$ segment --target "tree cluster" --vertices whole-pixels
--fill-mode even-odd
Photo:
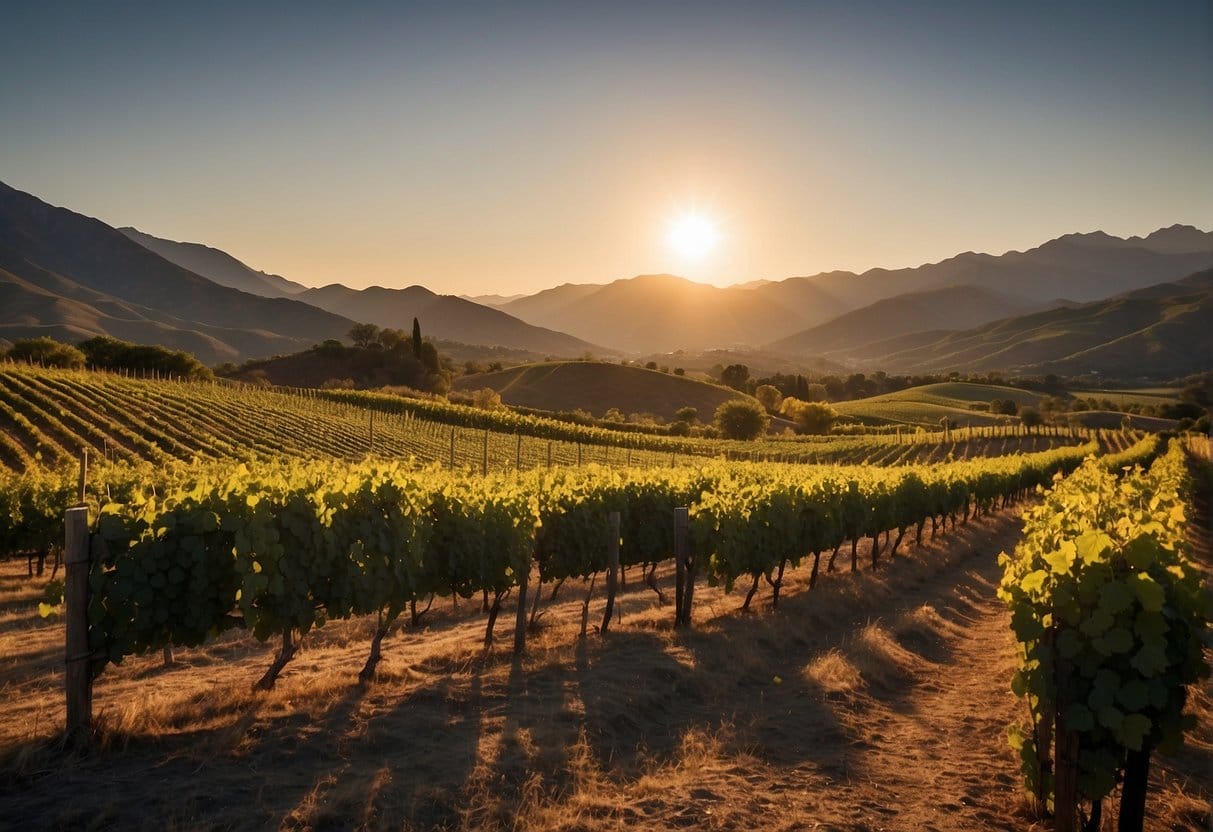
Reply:
[[[98,336],[85,340],[74,346],[44,336],[28,339],[20,339],[0,355],[8,360],[38,364],[43,366],[73,369],[90,368],[104,370],[127,370],[138,373],[153,372],[166,376],[196,379],[209,379],[213,377],[212,371],[190,353],[154,345],[137,344],[106,336]]]
[[[728,439],[747,440],[756,438],[765,432],[770,422],[770,417],[758,402],[745,399],[731,399],[719,405],[714,415],[714,422],[721,435]]]
[[[98,336],[80,343],[79,347],[86,357],[86,363],[93,368],[114,370],[125,369],[136,371],[154,371],[161,374],[196,379],[209,379],[213,377],[212,371],[190,353],[157,346],[136,344],[104,336]]]
[[[837,417],[836,411],[827,403],[823,401],[812,402],[790,397],[783,400],[779,412],[795,423],[798,433],[821,435],[829,434]]]
[[[77,369],[85,367],[86,357],[81,350],[73,346],[56,341],[48,337],[39,337],[28,339],[18,339],[8,350],[4,350],[1,357],[11,361],[31,363],[43,366],[70,369]]]
[[[411,333],[392,328],[381,328],[371,323],[360,323],[351,328],[349,335],[353,345],[348,347],[335,340],[328,340],[313,348],[314,353],[348,364],[347,371],[357,386],[403,385],[428,392],[445,393],[450,389],[450,373],[444,366],[434,342],[422,337],[419,321],[414,319]]]

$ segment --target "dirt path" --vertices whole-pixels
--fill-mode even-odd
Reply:
[[[796,596],[806,607],[780,614],[789,618],[810,617],[804,630],[772,616],[762,623],[724,616],[705,625],[695,638],[725,640],[731,661],[746,653],[753,676],[757,703],[725,720],[715,734],[704,731],[675,763],[650,770],[629,789],[603,788],[609,797],[590,801],[594,815],[606,812],[604,803],[647,809],[623,813],[623,820],[667,828],[690,824],[709,829],[931,830],[1030,829],[1013,756],[1006,742],[1006,729],[1020,707],[1007,688],[1016,656],[1006,611],[996,597],[998,552],[1013,547],[1020,530],[1014,517],[1000,517],[960,529],[945,548],[919,553],[878,575],[838,576],[849,583],[813,610],[808,595]],[[558,804],[537,826],[558,825],[570,807]],[[744,625],[756,643],[739,652],[737,630]],[[704,704],[709,709],[734,698],[721,691]],[[582,819],[566,828],[612,828]],[[784,644],[766,653],[767,638]]]
[[[1006,741],[1006,728],[1018,713],[1018,706],[1007,690],[1015,665],[1015,647],[1006,610],[995,594],[999,570],[990,568],[990,557],[976,559],[952,594],[888,622],[893,638],[884,648],[902,674],[900,682],[882,684],[880,673],[872,673],[866,702],[850,726],[856,733],[868,779],[854,790],[855,805],[864,809],[846,817],[848,828],[944,830],[957,829],[1021,829],[1031,821],[1021,814],[1022,798],[1015,763]],[[920,634],[934,630],[938,638]]]

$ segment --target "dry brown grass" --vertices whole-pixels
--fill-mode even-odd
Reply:
[[[518,662],[507,653],[512,615],[502,614],[499,647],[487,655],[479,647],[483,624],[478,601],[439,601],[419,629],[401,628],[387,638],[377,680],[364,688],[356,680],[369,646],[370,622],[335,622],[306,638],[303,650],[269,694],[249,689],[271,658],[273,648],[232,633],[199,650],[178,650],[178,664],[163,669],[159,656],[133,659],[104,673],[96,688],[97,743],[90,754],[61,750],[61,625],[22,613],[37,594],[4,563],[0,596],[0,681],[8,718],[0,722],[0,829],[431,829],[558,830],[655,829],[1022,829],[1033,822],[1025,813],[1004,726],[1019,713],[1006,685],[1015,659],[1004,612],[993,597],[996,552],[1013,544],[1018,530],[1014,518],[1000,517],[961,527],[948,542],[929,543],[873,573],[828,575],[809,593],[805,567],[792,572],[777,614],[756,598],[757,612],[738,614],[742,592],[697,589],[695,629],[672,631],[672,613],[630,574],[619,622],[606,637],[577,638],[584,586],[567,584]],[[1165,771],[1163,829],[1196,817],[1211,788],[1190,774],[1210,750]],[[1208,732],[1207,690],[1201,703]]]

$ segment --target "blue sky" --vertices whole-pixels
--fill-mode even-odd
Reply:
[[[310,284],[423,285],[453,293],[530,291],[564,282],[601,282],[645,272],[669,271],[720,284],[845,268],[917,265],[962,251],[1025,248],[1064,233],[1100,229],[1126,237],[1180,221],[1208,228],[1213,214],[1213,36],[1208,3],[512,3],[68,4],[8,3],[0,36],[0,180],[112,224],[222,247],[252,265]],[[664,238],[671,219],[689,210],[710,218],[721,230],[718,249],[694,262],[681,259]]]

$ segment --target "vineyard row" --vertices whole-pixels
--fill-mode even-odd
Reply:
[[[420,472],[389,463],[362,463],[336,469],[328,463],[191,467],[173,487],[155,491],[132,484],[123,501],[105,504],[91,523],[87,653],[95,675],[111,662],[169,645],[198,645],[230,627],[245,627],[259,639],[283,637],[282,664],[291,657],[292,636],[334,619],[376,614],[380,623],[371,652],[399,614],[430,597],[484,593],[492,600],[486,645],[503,598],[516,589],[523,596],[533,575],[540,583],[594,575],[614,565],[652,567],[678,553],[687,578],[686,593],[675,600],[686,624],[696,574],[721,583],[767,578],[776,599],[785,569],[811,559],[812,586],[821,567],[831,570],[843,545],[849,540],[851,570],[858,568],[856,543],[871,538],[871,567],[897,552],[904,538],[995,510],[1077,466],[1095,444],[1030,455],[893,469],[807,467],[802,465],[715,463],[699,468],[617,470],[597,467],[468,478],[437,469]],[[1143,460],[1155,452],[1157,441],[1148,438],[1114,464]],[[680,545],[673,520],[684,505],[685,533]]]

